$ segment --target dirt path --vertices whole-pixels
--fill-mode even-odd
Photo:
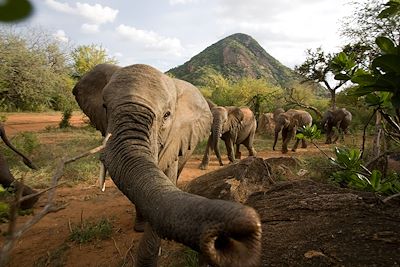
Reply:
[[[13,252],[10,266],[110,266],[131,266],[133,261],[133,255],[141,234],[133,232],[134,208],[126,197],[116,188],[109,178],[106,183],[106,192],[101,192],[96,185],[81,185],[73,187],[62,187],[57,190],[57,203],[67,203],[68,207],[56,213],[50,214],[38,223],[18,241]],[[101,218],[107,218],[112,222],[113,228],[112,239],[103,240],[79,245],[68,240],[72,226],[80,224],[82,220],[93,220],[97,221]],[[7,115],[6,130],[8,134],[12,135],[20,131],[36,131],[44,129],[49,126],[57,126],[61,118],[61,114],[41,114],[20,113]],[[207,171],[198,169],[202,157],[197,155],[192,157],[187,163],[177,183],[182,186],[189,181],[210,171],[220,168],[215,156],[211,157],[210,165]],[[163,250],[160,261],[162,266],[185,266],[184,259],[181,246],[172,242],[163,241]],[[259,151],[258,157],[282,157],[279,151]],[[71,121],[74,126],[84,125],[85,121],[82,115],[78,113],[73,116]],[[35,207],[34,212],[39,212],[46,202],[46,198],[42,197]],[[31,216],[19,217],[18,223],[25,223]],[[0,233],[5,233],[7,225],[0,224]],[[299,153],[320,153],[315,149],[311,149]],[[226,156],[222,159],[228,164]],[[287,156],[292,156],[291,152]]]
[[[19,132],[30,131],[38,131],[43,130],[47,127],[57,127],[62,118],[62,112],[53,112],[49,113],[6,113],[6,120],[4,124],[7,135],[12,136]],[[86,120],[86,116],[79,112],[74,112],[70,120],[71,125],[76,126],[80,126],[84,125]]]

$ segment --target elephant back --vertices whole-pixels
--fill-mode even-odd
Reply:
[[[89,118],[92,124],[101,132],[103,136],[106,134],[107,126],[106,110],[103,106],[103,102],[102,91],[109,81],[116,70],[120,69],[120,67],[115,65],[109,64],[99,64],[81,78],[75,86],[72,91],[75,97],[78,104],[82,110]]]

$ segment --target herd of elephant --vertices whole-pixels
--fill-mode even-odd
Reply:
[[[115,184],[135,206],[137,217],[133,228],[144,233],[137,249],[136,266],[157,266],[157,261],[161,238],[174,240],[199,252],[201,261],[206,266],[259,266],[261,249],[261,222],[257,213],[253,208],[237,203],[220,200],[213,200],[184,192],[176,187],[178,177],[198,142],[208,137],[207,147],[200,168],[207,168],[210,149],[214,151],[221,165],[221,157],[217,140],[222,139],[226,146],[229,160],[233,162],[241,157],[239,147],[242,143],[248,150],[250,155],[256,155],[253,145],[256,123],[255,117],[249,108],[227,107],[218,106],[205,99],[197,88],[190,83],[170,77],[148,65],[139,64],[123,67],[110,64],[99,64],[88,73],[74,86],[73,93],[80,107],[103,136],[108,138],[100,157],[104,170],[108,171]],[[312,123],[312,117],[305,111],[291,109],[287,111],[280,109],[274,113],[275,129],[274,149],[277,142],[278,134],[282,131],[282,152],[287,152],[287,146],[298,128]],[[351,114],[343,109],[327,111],[324,122],[328,135],[327,141],[331,142],[333,126],[346,131],[351,120]],[[0,171],[2,183],[8,187],[14,180],[4,159],[0,154]],[[23,157],[25,163],[32,168],[36,168],[32,162],[15,149],[8,141],[3,128],[1,128],[1,136],[6,144]],[[25,208],[32,207],[32,203],[26,203]],[[339,112],[347,113],[339,118]],[[292,150],[298,146],[298,139]],[[32,194],[29,190],[23,194]],[[38,199],[32,199],[33,204]]]

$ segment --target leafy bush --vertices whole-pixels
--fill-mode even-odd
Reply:
[[[70,108],[66,108],[63,112],[62,120],[60,121],[59,126],[60,128],[64,128],[71,127],[71,125],[69,121],[72,116],[72,109]]]

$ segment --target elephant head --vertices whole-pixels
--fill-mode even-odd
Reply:
[[[212,139],[211,146],[220,162],[222,162],[220,154],[219,145],[219,140],[221,136],[225,133],[229,131],[234,134],[238,132],[234,129],[238,129],[244,117],[244,115],[240,108],[232,106],[226,107],[219,106],[215,106],[215,107],[211,109],[213,120],[211,128],[211,133]],[[236,139],[234,136],[233,138],[235,141]]]
[[[175,185],[177,174],[200,140],[207,136],[211,122],[211,113],[206,101],[194,86],[186,82],[172,78],[147,65],[133,65],[122,68],[108,65],[99,65],[81,79],[74,88],[73,92],[79,104],[90,119],[103,134],[112,133],[102,153],[101,158],[116,185],[140,211],[148,223],[138,250],[137,266],[155,266],[159,243],[158,237],[174,240],[199,251],[208,262],[214,266],[259,266],[261,227],[257,213],[251,208],[235,203],[208,199],[181,191]]]

